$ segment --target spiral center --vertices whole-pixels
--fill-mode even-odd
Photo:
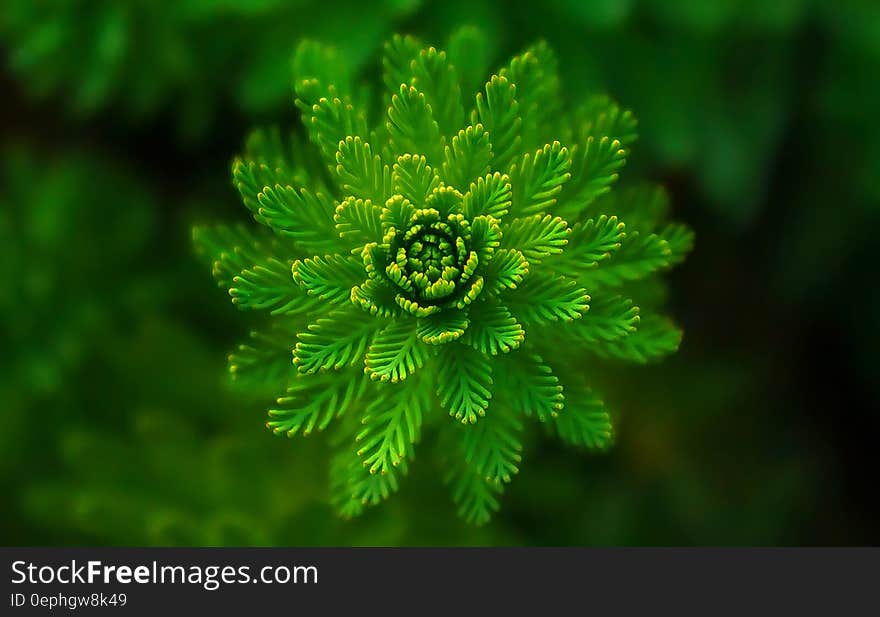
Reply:
[[[391,243],[394,260],[386,270],[389,277],[414,300],[427,304],[435,304],[453,295],[463,272],[463,266],[468,258],[467,242],[468,228],[466,221],[458,215],[451,215],[444,221],[437,209],[427,208],[416,212],[408,229],[403,234],[397,233]]]

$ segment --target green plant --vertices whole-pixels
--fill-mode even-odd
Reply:
[[[525,419],[535,418],[564,441],[577,446],[604,450],[612,441],[611,417],[592,375],[582,370],[587,357],[648,362],[678,349],[681,333],[667,318],[641,309],[632,298],[643,297],[648,306],[659,304],[663,285],[648,280],[681,260],[692,245],[692,233],[682,225],[665,223],[668,204],[662,188],[638,184],[611,192],[637,131],[633,116],[602,95],[569,107],[564,101],[553,52],[542,42],[531,47],[490,78],[467,113],[463,93],[480,87],[479,32],[466,28],[452,36],[446,53],[399,35],[386,44],[383,66],[387,111],[379,122],[370,122],[375,102],[327,46],[302,43],[294,60],[304,78],[296,83],[297,102],[310,139],[283,141],[278,132],[256,131],[248,141],[245,155],[233,163],[233,181],[261,229],[240,226],[200,227],[193,230],[198,249],[212,260],[214,275],[240,309],[267,311],[268,323],[229,357],[234,377],[288,385],[271,410],[268,425],[277,434],[308,434],[335,425],[331,479],[333,502],[348,517],[396,492],[426,428],[438,433],[435,446],[461,516],[474,523],[487,522],[504,487],[519,470]],[[445,421],[441,408],[460,422]]]
[[[9,69],[20,78],[27,92],[37,98],[56,97],[65,108],[78,115],[112,114],[126,119],[143,120],[164,111],[177,120],[180,130],[191,137],[201,137],[218,117],[218,107],[229,106],[253,115],[279,109],[286,100],[290,72],[289,59],[297,41],[307,33],[337,38],[343,42],[340,50],[350,62],[359,63],[368,58],[399,21],[417,8],[420,0],[391,0],[374,3],[370,11],[362,11],[355,22],[348,17],[361,5],[353,0],[332,0],[318,3],[314,0],[252,0],[246,3],[223,0],[181,0],[172,3],[137,0],[98,2],[91,0],[55,0],[37,5],[26,0],[8,0],[0,11],[0,40],[9,48],[6,59]]]
[[[12,494],[12,487],[23,482],[20,469],[28,469],[27,482],[37,482],[37,468],[53,458],[45,449],[53,431],[63,432],[73,418],[89,414],[88,405],[75,405],[100,386],[81,378],[83,366],[92,366],[109,341],[121,339],[138,313],[158,305],[154,278],[149,275],[141,261],[156,227],[155,197],[143,180],[111,159],[86,150],[62,150],[50,154],[35,147],[7,143],[0,146],[0,276],[5,281],[0,292],[0,354],[3,368],[0,374],[0,448],[5,453],[0,466],[0,489]]]

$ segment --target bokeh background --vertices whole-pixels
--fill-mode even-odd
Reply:
[[[251,0],[53,0],[4,0],[0,9],[0,541],[4,545],[57,544],[142,545],[631,544],[879,544],[877,351],[880,340],[877,258],[880,211],[880,5],[870,0],[550,0],[528,3],[409,0]],[[467,22],[485,30],[496,65],[540,37],[556,48],[569,96],[606,91],[639,116],[641,137],[625,172],[659,180],[671,191],[675,216],[697,230],[697,249],[671,277],[670,308],[686,332],[680,353],[658,366],[628,369],[612,399],[619,411],[617,447],[606,455],[587,455],[535,436],[498,515],[487,527],[470,528],[457,519],[436,468],[421,460],[397,497],[355,521],[341,521],[326,504],[326,451],[320,437],[291,440],[275,437],[263,428],[266,393],[244,391],[226,379],[225,356],[248,328],[192,252],[189,229],[194,222],[246,219],[229,181],[228,167],[249,128],[266,123],[295,126],[290,53],[304,36],[334,43],[369,78],[377,76],[377,53],[388,34],[401,30],[441,46],[452,29]]]

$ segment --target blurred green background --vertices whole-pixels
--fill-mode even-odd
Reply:
[[[217,545],[556,544],[878,544],[877,439],[880,429],[876,360],[880,336],[875,236],[880,222],[880,5],[873,1],[759,0],[548,0],[541,3],[387,0],[367,5],[349,0],[4,1],[0,10],[0,448],[1,544]],[[377,76],[377,52],[390,32],[408,32],[441,46],[452,29],[468,22],[487,32],[496,64],[540,37],[556,48],[569,97],[605,91],[638,115],[641,135],[625,173],[650,177],[670,188],[676,217],[697,230],[697,250],[671,277],[670,309],[686,332],[680,353],[659,366],[626,369],[612,400],[619,411],[617,447],[608,455],[585,455],[534,435],[499,515],[487,527],[469,528],[460,521],[428,460],[420,460],[398,496],[354,522],[340,521],[326,504],[326,452],[321,436],[286,441],[263,428],[266,393],[244,391],[226,381],[225,354],[246,335],[246,325],[192,253],[188,233],[193,222],[246,219],[228,179],[228,166],[249,128],[264,122],[295,126],[290,54],[302,36],[332,42],[369,78]]]

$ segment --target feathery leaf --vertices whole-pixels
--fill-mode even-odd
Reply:
[[[306,122],[310,139],[319,149],[324,156],[325,163],[335,168],[336,162],[336,154],[340,143],[348,137],[359,136],[363,138],[368,136],[367,122],[364,114],[355,110],[351,102],[335,96],[319,98],[311,107],[304,103],[302,98],[297,100],[297,104],[303,111],[303,115]],[[298,88],[297,93],[301,97],[301,92]]]
[[[592,301],[589,309],[582,319],[578,321],[567,335],[582,343],[593,344],[601,341],[610,342],[626,337],[637,331],[639,320],[639,308],[629,299],[622,296],[604,296]]]
[[[579,141],[591,136],[597,139],[605,137],[619,141],[624,148],[628,148],[638,137],[638,123],[631,111],[623,109],[608,97],[604,95],[598,95],[590,98],[574,112],[579,124],[576,128]]]
[[[399,157],[394,165],[392,175],[392,182],[395,194],[401,195],[410,201],[415,207],[423,207],[429,195],[435,190],[441,181],[431,166],[427,165],[427,161],[424,156],[405,154]]]
[[[469,320],[466,314],[450,311],[444,311],[420,319],[417,334],[424,343],[431,345],[439,345],[449,343],[458,339],[467,331]]]
[[[393,383],[404,380],[410,375],[423,366],[428,356],[428,350],[418,337],[417,325],[414,320],[402,320],[391,322],[375,335],[366,355],[366,371],[372,380],[389,381]]]
[[[554,426],[561,439],[571,445],[601,450],[607,449],[613,441],[613,429],[610,416],[602,400],[591,389],[579,388],[568,397],[565,410],[555,418]]]
[[[337,207],[334,215],[335,225],[340,237],[344,240],[349,240],[359,247],[371,242],[380,242],[382,238],[381,214],[382,210],[369,199],[365,200],[351,196],[347,198]]]
[[[641,315],[637,331],[624,338],[606,342],[600,341],[589,349],[599,356],[644,364],[658,360],[678,350],[682,339],[682,331],[668,319],[657,315]]]
[[[564,219],[547,214],[536,214],[532,216],[512,220],[508,226],[503,229],[501,247],[517,249],[523,254],[530,263],[535,264],[552,255],[560,254],[569,242],[568,238],[571,231]]]
[[[284,396],[277,398],[276,406],[267,411],[271,419],[266,425],[276,434],[286,434],[289,438],[299,432],[307,436],[315,430],[325,430],[333,419],[342,415],[356,405],[365,385],[365,380],[355,374],[347,379],[336,376],[325,379],[301,376],[293,379]]]
[[[571,177],[571,159],[568,149],[561,145],[557,140],[532,154],[527,153],[511,168],[510,176],[513,187],[512,211],[516,217],[548,211],[556,204],[556,197],[561,191],[563,186]]]
[[[512,414],[501,408],[495,408],[475,426],[466,428],[464,432],[463,445],[466,464],[490,482],[511,482],[512,476],[519,472],[518,466],[522,459],[521,453],[522,449],[521,436],[524,424]]]
[[[299,286],[309,294],[330,305],[346,303],[350,298],[352,288],[364,280],[364,271],[362,263],[354,257],[338,255],[329,255],[294,261],[292,267],[292,278]]]
[[[537,271],[529,274],[515,290],[508,292],[505,296],[506,303],[515,317],[527,326],[544,324],[559,321],[569,321],[580,318],[587,310],[590,297],[577,281]]]
[[[540,355],[525,352],[515,361],[505,356],[506,362],[499,365],[499,391],[503,393],[505,401],[513,409],[530,417],[534,415],[542,423],[563,411],[566,401],[562,386],[558,378]]]
[[[492,158],[492,149],[489,135],[480,123],[461,130],[452,138],[451,145],[445,146],[442,174],[444,182],[462,191],[466,191],[473,183],[487,175],[490,171],[490,162]]]
[[[479,178],[470,184],[469,191],[463,196],[462,209],[465,217],[472,220],[478,216],[485,215],[491,216],[496,219],[501,219],[509,210],[512,198],[512,189],[508,175],[496,173]]]
[[[297,313],[301,314],[314,308],[316,304],[294,281],[291,272],[291,264],[274,258],[269,258],[243,270],[233,278],[229,291],[233,304],[242,309],[255,310],[267,310],[274,315]]]
[[[388,120],[386,125],[394,151],[398,155],[406,153],[421,153],[432,163],[439,162],[442,157],[443,145],[438,124],[434,119],[432,110],[423,93],[414,87],[401,85],[398,91],[392,97],[391,104],[388,110]]]
[[[451,137],[464,123],[464,111],[459,80],[455,67],[448,61],[446,52],[430,47],[419,51],[418,56],[411,61],[412,79],[411,84],[424,93],[442,135]]]
[[[337,163],[336,168],[342,187],[349,195],[382,205],[392,195],[391,173],[388,165],[383,164],[379,155],[373,153],[370,145],[357,136],[346,136],[344,140],[339,143],[338,150],[335,155]]]
[[[620,170],[625,163],[625,150],[621,148],[620,142],[607,137],[597,138],[589,136],[583,145],[577,144],[571,150],[571,178],[558,198],[556,213],[568,220],[580,220],[582,211],[599,197],[609,192],[612,186],[618,179]]]
[[[529,273],[529,264],[521,252],[514,249],[502,249],[495,251],[492,258],[483,270],[485,283],[484,287],[487,293],[496,293],[508,289],[516,289],[523,279]]]
[[[516,97],[516,88],[507,78],[495,75],[485,85],[485,97],[483,92],[476,94],[476,107],[471,113],[471,125],[481,123],[489,134],[493,155],[494,168],[506,172],[510,163],[519,152],[521,139],[520,132],[522,122]]]
[[[363,427],[356,437],[358,448],[358,455],[370,473],[384,475],[391,471],[403,461],[413,456],[413,446],[419,439],[423,415],[427,410],[427,404],[422,391],[418,388],[398,384],[383,388],[380,395],[369,404],[362,421]]]
[[[478,417],[485,415],[491,397],[492,377],[492,366],[486,359],[484,354],[473,348],[456,342],[439,347],[436,387],[442,406],[449,410],[449,415],[465,423],[475,423]]]
[[[498,498],[503,489],[503,484],[487,480],[478,472],[461,462],[453,465],[447,474],[446,481],[451,485],[454,503],[458,506],[458,515],[468,523],[475,525],[485,525],[491,518],[492,514],[498,510],[500,506]]]
[[[465,332],[462,341],[485,354],[496,355],[500,353],[506,353],[519,347],[525,337],[525,333],[522,327],[511,314],[506,307],[490,300],[477,303],[470,308],[473,315],[472,327]]]
[[[632,232],[625,237],[620,248],[614,253],[611,258],[600,263],[598,267],[583,273],[579,279],[581,283],[591,288],[600,286],[611,287],[620,285],[624,283],[641,279],[670,264],[672,252],[668,242],[657,234],[642,234],[638,232]]]
[[[320,193],[313,194],[304,188],[298,190],[288,186],[277,185],[273,187],[266,187],[258,196],[260,207],[258,212],[263,221],[276,232],[291,239],[305,250],[315,253],[332,251],[335,246],[335,228],[333,219],[334,205],[327,197]]]
[[[569,243],[562,254],[553,257],[546,261],[546,266],[561,274],[572,277],[576,277],[581,273],[596,267],[602,262],[608,259],[620,248],[625,236],[625,224],[619,221],[616,216],[602,215],[595,219],[590,219],[573,227],[569,236]]]
[[[293,361],[300,373],[312,374],[322,370],[338,370],[346,366],[353,366],[361,361],[375,328],[370,321],[358,319],[358,307],[350,306],[328,313],[326,317],[320,318],[314,323],[309,325],[307,331],[297,334],[298,341],[293,351]]]

